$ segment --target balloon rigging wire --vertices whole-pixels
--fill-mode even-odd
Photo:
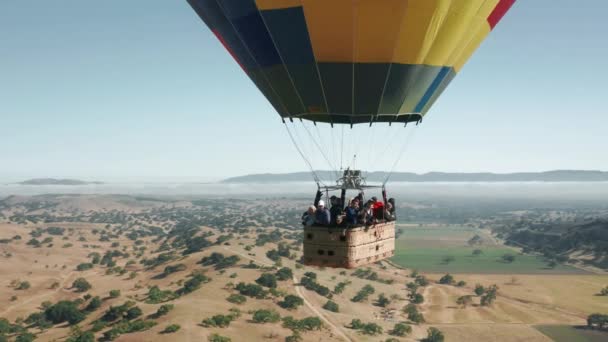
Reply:
[[[302,121],[302,125],[308,135],[316,146],[319,151],[322,155],[325,160],[336,176],[337,176],[335,169],[336,171],[336,169],[331,162],[322,148],[306,126]]]
[[[319,184],[319,183],[325,186],[325,185],[320,179],[318,175],[315,171],[312,165],[308,159],[304,154],[298,145],[291,132],[289,128],[287,123],[283,123],[293,144],[296,149],[309,168],[311,172],[316,183]]]
[[[414,136],[417,131],[418,126],[417,126],[407,134],[406,133],[405,138],[403,144],[403,145],[398,155],[398,158],[394,163],[391,169],[387,175],[383,183],[383,186],[385,186],[387,182],[388,182],[394,171],[396,167],[402,158],[405,154],[406,150]]]

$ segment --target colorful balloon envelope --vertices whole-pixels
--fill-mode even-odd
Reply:
[[[351,124],[382,122],[415,122],[420,121],[477,48],[511,7],[516,0],[187,0],[273,106],[283,119],[299,119],[336,124]]]

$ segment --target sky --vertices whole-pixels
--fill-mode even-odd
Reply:
[[[292,145],[278,115],[184,0],[98,0],[0,0],[0,180],[17,180],[38,177],[66,177],[105,181],[210,180],[251,173],[304,171],[308,168]],[[558,169],[608,170],[608,115],[604,101],[608,93],[606,61],[608,57],[608,2],[603,0],[519,0],[448,88],[417,130],[404,158],[396,166],[397,171],[494,172],[538,171]]]

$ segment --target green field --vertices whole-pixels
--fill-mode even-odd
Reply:
[[[582,273],[587,272],[568,266],[558,265],[554,268],[549,268],[544,260],[540,257],[532,255],[522,255],[516,250],[509,247],[496,244],[488,235],[474,228],[459,226],[429,226],[413,227],[397,227],[403,229],[403,233],[396,242],[396,251],[392,261],[404,267],[431,273],[460,273],[515,274],[533,274],[544,273],[549,274]],[[482,246],[474,247],[468,246],[467,241],[476,234],[485,236],[487,240]],[[515,254],[515,261],[509,263],[505,262],[500,258],[505,254]],[[474,249],[481,249],[483,254],[476,256],[471,255]],[[453,261],[446,263],[443,259],[447,256],[453,257]]]
[[[604,332],[564,325],[538,325],[540,326],[535,326],[535,328],[552,339],[557,342],[600,342],[608,340],[608,332]]]

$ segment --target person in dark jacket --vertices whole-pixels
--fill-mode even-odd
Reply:
[[[346,218],[345,216],[346,223],[347,225],[352,226],[357,225],[358,221],[359,209],[359,203],[357,199],[355,198],[356,199],[349,200],[349,204],[348,206],[345,210]]]
[[[340,215],[342,215],[342,205],[340,199],[333,195],[330,199],[331,206],[330,213],[331,220],[330,224],[333,225],[337,225],[337,220]]]
[[[325,206],[324,200],[320,200],[318,203],[317,209],[315,215],[315,223],[318,225],[329,225],[331,222],[331,216],[330,212]]]
[[[393,198],[389,198],[387,202],[387,208],[389,203],[391,207],[390,210],[387,212],[390,214],[391,220],[389,221],[393,221],[397,220],[396,210],[395,199]]]

